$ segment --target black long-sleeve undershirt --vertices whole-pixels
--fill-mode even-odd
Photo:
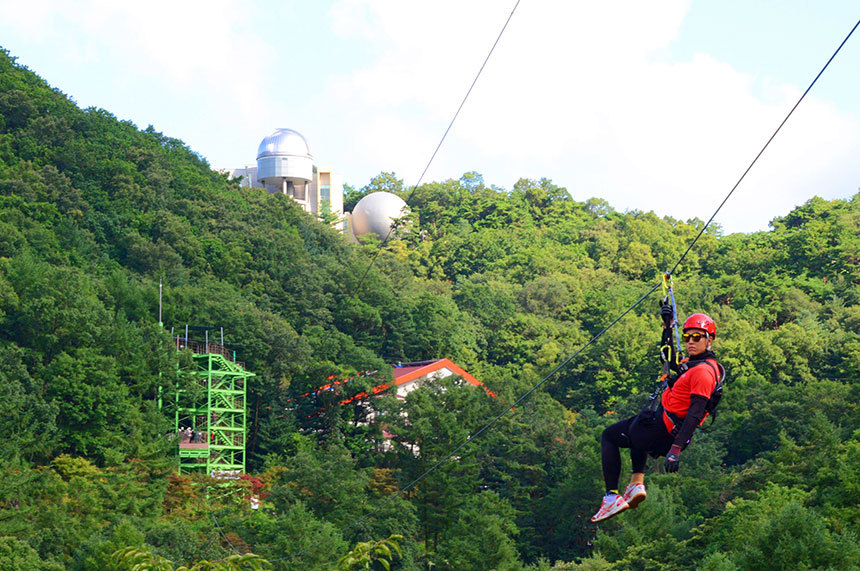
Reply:
[[[692,436],[696,428],[704,417],[708,398],[700,395],[693,394],[690,398],[690,407],[683,421],[673,444],[679,446],[683,449],[689,444]]]

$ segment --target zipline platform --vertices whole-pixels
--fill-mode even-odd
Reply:
[[[211,342],[207,331],[205,340],[190,339],[186,336],[174,336],[174,346],[177,351],[191,350],[193,362],[178,371],[181,382],[174,388],[173,395],[161,401],[173,412],[175,433],[178,438],[179,473],[198,473],[210,475],[218,473],[243,473],[245,469],[247,380],[255,375],[245,369],[245,364],[237,361],[235,352],[221,343]]]

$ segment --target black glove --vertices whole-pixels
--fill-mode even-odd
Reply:
[[[672,445],[666,457],[664,465],[665,469],[667,473],[673,473],[679,470],[681,447],[677,445]]]
[[[668,303],[662,303],[661,306],[661,312],[660,310],[661,317],[664,323],[664,327],[670,327],[674,318],[674,311],[672,305]]]

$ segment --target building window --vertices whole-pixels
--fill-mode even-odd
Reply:
[[[326,184],[322,184],[320,187],[320,201],[330,201],[330,185]]]

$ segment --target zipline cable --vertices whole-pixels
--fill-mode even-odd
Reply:
[[[410,482],[362,517],[337,530],[341,533],[356,526],[365,521],[384,507],[410,489],[420,481],[454,456],[463,448],[479,436],[512,410],[576,357],[596,341],[607,331],[631,311],[651,295],[662,284],[658,283],[617,317],[613,321],[570,356],[557,366],[540,381],[523,394],[512,404],[506,407],[492,419],[441,459]],[[295,558],[313,548],[309,547],[279,559],[271,560],[271,562]]]
[[[218,531],[224,540],[235,553],[239,555],[245,555],[237,549],[233,543],[226,534],[221,525],[216,518],[214,510],[211,505],[209,499],[209,491],[208,486],[204,492],[204,497],[212,519],[215,524]]]
[[[596,341],[609,329],[653,293],[661,284],[657,284],[632,305],[586,343],[549,373],[540,381],[523,394],[512,404],[504,409],[500,413],[474,433],[468,436],[466,440],[455,448],[447,455],[393,495],[369,513],[338,531],[344,531],[362,522],[391,501],[416,484],[422,479],[455,455],[459,451],[473,440],[479,436],[524,400],[576,357]]]
[[[337,531],[343,532],[361,523],[416,484],[454,456],[459,451],[482,434],[557,373],[564,368],[576,357],[595,342],[632,310],[638,306],[662,285],[662,281],[654,285],[634,303],[619,315],[609,324],[544,377],[515,401],[463,442],[456,447],[447,455],[408,484],[393,494],[378,506],[363,516]],[[700,231],[691,242],[685,251],[667,274],[671,275],[680,264],[743,180],[797,108],[860,24],[860,19],[854,26],[777,128],[738,180]],[[294,558],[308,551],[310,547],[274,561]]]
[[[453,116],[449,124],[417,181],[413,186],[405,202],[408,207],[417,189],[430,167],[463,107],[476,84],[511,20],[521,0],[517,0],[498,35],[466,93]],[[395,228],[392,226],[379,246],[364,272],[358,283],[353,290],[350,297],[354,297],[359,290],[374,263],[392,234]]]
[[[472,82],[432,154],[420,176],[411,191],[405,202],[409,204],[448,135],[493,53],[520,3],[520,0],[516,1],[506,20]],[[353,289],[351,296],[355,296],[360,289],[370,270],[395,229],[391,227],[377,249],[357,284]],[[210,506],[210,512],[219,532],[234,552],[240,553],[227,537]],[[362,519],[352,524],[345,529],[357,524],[370,516],[383,506],[400,495],[405,489],[399,492],[374,510],[365,515]],[[308,550],[306,550],[272,561],[277,561],[295,557]],[[421,479],[425,475],[421,475],[415,482]],[[447,456],[445,460],[451,457]],[[208,495],[206,499],[208,504]]]
[[[746,169],[732,188],[699,232],[679,259],[668,273],[672,274],[682,262],[709,225],[713,220],[747,175],[794,112],[810,91],[833,60],[853,34],[860,24],[860,19],[853,27],[834,52],[776,129],[759,152]]]

